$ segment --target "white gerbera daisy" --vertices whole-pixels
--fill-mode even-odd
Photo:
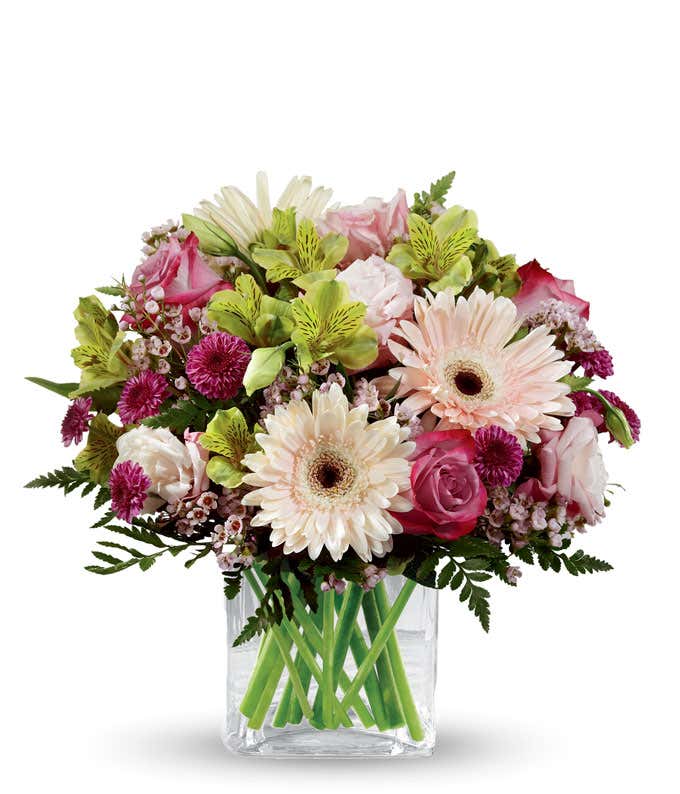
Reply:
[[[200,202],[200,207],[195,210],[196,215],[217,225],[229,234],[242,250],[247,251],[250,245],[259,239],[263,231],[272,226],[272,212],[267,175],[260,171],[256,178],[257,206],[240,190],[233,186],[222,187],[220,193],[215,195],[215,203],[205,200]],[[309,176],[293,177],[275,205],[279,209],[284,210],[295,207],[297,220],[308,218],[315,221],[321,216],[332,195],[332,191],[323,187],[312,188],[312,181]]]
[[[347,399],[337,383],[326,392],[314,392],[311,409],[305,400],[292,401],[286,406],[280,406],[265,421],[267,432],[255,436],[263,451],[246,455],[243,462],[254,473],[246,475],[244,482],[257,488],[246,495],[242,503],[261,507],[251,522],[253,526],[271,526],[271,541],[274,546],[284,544],[284,553],[299,552],[307,548],[310,557],[316,560],[324,545],[337,562],[351,545],[361,560],[369,561],[373,555],[382,556],[392,548],[392,535],[402,533],[401,524],[387,511],[406,512],[412,508],[405,496],[410,489],[410,464],[406,459],[416,447],[414,443],[404,441],[409,431],[399,426],[395,416],[372,423],[367,423],[368,405],[350,409]]]
[[[491,424],[500,426],[524,441],[538,442],[540,429],[560,430],[562,426],[556,416],[574,414],[574,405],[567,395],[571,389],[559,380],[570,371],[570,366],[553,344],[554,338],[545,326],[539,326],[522,338],[511,342],[520,325],[515,305],[508,298],[498,297],[477,288],[468,299],[460,296],[457,300],[450,290],[414,300],[415,322],[402,321],[397,332],[409,343],[410,348],[390,339],[388,344],[393,354],[403,366],[390,370],[390,376],[400,381],[399,395],[410,395],[402,405],[416,414],[428,409],[440,419],[439,429],[462,427],[471,430]]]

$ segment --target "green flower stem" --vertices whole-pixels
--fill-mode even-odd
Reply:
[[[296,698],[291,699],[288,721],[292,724],[299,724],[302,719],[302,711]],[[301,669],[301,677],[306,691],[308,691],[312,678],[312,673],[308,665],[306,665],[299,654],[300,659]],[[309,614],[320,638],[320,628],[322,624],[322,616],[320,612]],[[305,630],[305,639],[311,643],[314,649],[312,636]]]
[[[391,728],[401,727],[404,723],[404,716],[402,711],[394,677],[389,653],[386,646],[378,657],[376,664],[387,720]],[[376,602],[374,591],[367,591],[364,595],[362,604],[368,632],[372,642],[374,643],[382,625],[382,623]]]
[[[271,704],[283,672],[285,661],[281,645],[272,631],[272,636],[273,640],[272,645],[276,652],[276,656],[270,668],[270,672],[265,685],[260,694],[258,705],[248,723],[248,727],[256,730],[261,728]],[[285,637],[283,644],[285,650],[289,651],[292,641]]]
[[[326,728],[333,727],[334,718],[333,707],[334,683],[333,668],[335,611],[334,600],[335,590],[331,588],[322,595],[323,619],[323,654],[322,708],[323,722]]]
[[[376,637],[361,664],[349,688],[346,692],[341,703],[346,708],[359,691],[384,648],[387,641],[416,586],[416,582],[409,579],[404,585],[386,616]]]
[[[371,667],[363,684],[366,694],[376,725],[380,731],[385,731],[389,727],[385,711],[380,685],[375,670]],[[360,628],[355,624],[350,640],[350,649],[359,669],[368,652],[368,648]],[[343,686],[345,693],[348,689]]]
[[[405,670],[396,634],[392,632],[389,636],[386,647],[390,659],[392,670],[401,707],[411,736],[414,741],[421,741],[424,737],[423,727],[416,708]],[[390,608],[389,601],[384,583],[380,581],[374,589],[375,600],[382,623],[387,619]]]
[[[251,718],[258,706],[264,688],[278,656],[278,651],[269,631],[261,641],[259,655],[245,694],[240,706],[241,713],[245,716]]]

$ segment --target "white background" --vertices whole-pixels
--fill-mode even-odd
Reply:
[[[17,2],[3,15],[0,54],[3,79],[2,176],[3,443],[2,590],[2,776],[8,793],[47,790],[192,792],[368,789],[519,792],[677,789],[678,695],[678,427],[677,372],[678,208],[677,27],[671,2],[617,3],[292,2],[76,3]],[[524,262],[536,256],[592,303],[592,326],[615,356],[616,374],[609,384],[643,415],[643,444],[628,453],[608,448],[611,479],[626,484],[604,523],[583,540],[589,552],[612,561],[615,571],[581,579],[530,570],[516,591],[494,586],[492,632],[487,636],[450,593],[440,598],[439,741],[434,759],[400,762],[281,763],[232,757],[220,745],[226,651],[219,575],[209,561],[189,572],[166,560],[149,570],[100,579],[81,570],[96,537],[87,505],[54,492],[22,492],[21,483],[71,460],[57,438],[65,401],[20,380],[26,374],[71,381],[72,311],[76,298],[137,264],[140,231],[179,213],[228,182],[251,191],[258,168],[268,169],[276,192],[293,173],[310,173],[344,202],[419,189],[452,167],[459,172],[450,198],[478,211],[482,234]]]

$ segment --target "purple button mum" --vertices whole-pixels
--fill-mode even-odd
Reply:
[[[117,407],[117,411],[123,424],[134,424],[145,418],[156,415],[159,411],[161,405],[169,395],[169,389],[166,379],[160,374],[149,370],[145,370],[127,380],[124,386]]]
[[[246,343],[238,337],[222,332],[215,332],[204,337],[189,353],[186,366],[186,372],[189,379],[198,392],[211,399],[228,399],[236,395],[242,385],[245,372],[251,357],[250,351]]]
[[[490,487],[506,487],[516,480],[521,471],[523,463],[523,452],[518,440],[511,434],[499,426],[491,425],[479,429],[475,434],[474,439],[476,451],[474,463],[481,480]]]
[[[90,421],[94,416],[90,412],[93,401],[91,397],[77,397],[69,406],[61,426],[61,435],[64,446],[68,446],[72,443],[79,444],[82,440],[84,434],[88,429]]]
[[[131,461],[124,461],[115,466],[110,474],[109,485],[111,496],[111,508],[117,517],[129,523],[133,517],[141,513],[148,490],[151,486],[152,482],[140,465]]]
[[[613,361],[611,355],[605,348],[589,352],[579,353],[574,360],[583,367],[584,372],[587,377],[593,377],[606,378],[614,374]]]

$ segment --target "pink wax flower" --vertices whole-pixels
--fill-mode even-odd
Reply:
[[[416,440],[416,449],[412,455],[411,492],[408,498],[414,508],[409,512],[395,515],[407,534],[432,534],[445,539],[456,539],[472,531],[487,505],[487,493],[474,464],[476,452],[473,437],[465,430],[445,430],[420,434]]]
[[[579,512],[589,524],[595,524],[604,514],[604,493],[607,482],[607,474],[599,447],[597,430],[591,419],[585,416],[577,416],[570,419],[562,432],[544,430],[541,434],[542,443],[538,452],[541,469],[540,480],[533,478],[525,482],[517,489],[517,493],[526,493],[537,499],[549,500],[558,493],[569,502],[570,513]]]
[[[126,460],[114,466],[111,472],[109,483],[111,495],[111,508],[117,517],[129,523],[134,517],[140,514],[143,510],[148,491],[152,483],[151,479],[146,475],[142,466],[130,460]]]
[[[79,444],[82,440],[85,433],[93,416],[90,412],[93,401],[91,397],[77,397],[69,406],[62,422],[61,427],[61,435],[64,446],[68,446],[72,443]]]
[[[551,299],[557,299],[573,307],[582,318],[589,319],[589,303],[576,296],[573,281],[558,279],[540,265],[535,259],[517,269],[522,282],[522,286],[519,291],[512,299],[517,308],[519,317],[525,317],[535,312],[544,301]]]
[[[159,373],[148,370],[144,370],[127,380],[123,388],[117,407],[117,411],[123,424],[134,424],[145,418],[156,415],[159,411],[161,405],[170,394],[166,379]]]
[[[185,315],[193,307],[204,308],[212,294],[220,290],[233,289],[230,284],[222,280],[206,263],[198,249],[199,241],[195,234],[191,233],[183,243],[173,237],[161,244],[158,250],[135,269],[130,286],[130,292],[134,295],[141,295],[145,289],[148,296],[154,290],[154,294],[161,295],[165,305],[182,305]]]
[[[246,343],[238,337],[222,332],[215,332],[204,337],[189,353],[186,366],[186,373],[191,383],[200,393],[209,398],[226,400],[236,395],[243,382],[243,377],[251,357],[250,351]]]
[[[373,254],[385,258],[396,238],[406,236],[407,232],[408,203],[404,191],[400,189],[389,203],[377,198],[367,198],[363,204],[328,211],[317,224],[320,232],[324,234],[332,232],[341,234],[348,238],[349,246],[342,264],[347,265],[358,259],[366,259]]]

